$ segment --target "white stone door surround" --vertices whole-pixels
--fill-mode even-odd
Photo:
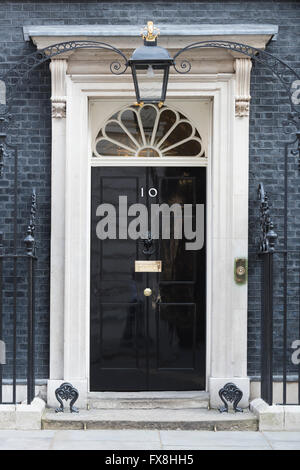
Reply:
[[[247,375],[247,285],[237,285],[234,281],[233,270],[235,257],[248,257],[248,164],[249,94],[251,62],[246,57],[219,56],[213,55],[207,59],[209,72],[203,71],[203,65],[196,64],[194,73],[180,75],[171,73],[167,96],[170,102],[184,100],[210,99],[212,103],[211,134],[207,164],[208,207],[207,230],[207,387],[212,407],[220,405],[218,390],[227,382],[233,382],[241,388],[244,394],[241,406],[247,406],[249,397],[249,379]],[[89,117],[89,100],[94,98],[133,104],[134,92],[131,77],[126,74],[113,79],[111,75],[95,69],[95,62],[89,67],[82,52],[72,63],[72,57],[57,57],[51,62],[52,84],[52,202],[50,340],[50,378],[48,382],[48,405],[56,406],[54,391],[62,381],[70,381],[80,392],[79,406],[85,407],[87,403],[89,368],[89,295],[90,182],[91,152]],[[50,44],[60,41],[47,38]]]
[[[249,393],[249,382],[246,376],[247,326],[247,286],[236,286],[233,277],[234,257],[247,257],[248,217],[248,118],[235,116],[235,76],[231,74],[181,78],[169,85],[169,99],[191,99],[209,97],[213,102],[212,139],[208,162],[207,278],[208,282],[207,303],[207,364],[208,388],[212,397],[225,382],[233,381],[244,390],[246,401]],[[89,203],[90,150],[88,116],[88,101],[90,97],[128,99],[133,93],[131,81],[127,77],[119,88],[113,88],[109,82],[86,82],[87,76],[66,76],[67,116],[65,125],[61,118],[53,117],[53,174],[52,218],[51,301],[51,348],[50,377],[48,390],[49,404],[54,402],[54,389],[62,380],[69,381],[80,390],[81,406],[85,403],[88,387],[89,363]],[[64,297],[63,315],[56,302],[61,302]],[[64,125],[66,129],[65,140],[62,134]],[[65,216],[63,216],[63,200],[65,204]],[[61,230],[59,239],[55,238]],[[60,239],[60,250],[57,244]]]

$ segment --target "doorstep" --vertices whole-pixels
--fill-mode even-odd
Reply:
[[[258,418],[247,409],[242,413],[235,413],[231,410],[227,413],[221,413],[217,410],[197,409],[102,409],[79,410],[79,413],[70,413],[68,409],[63,413],[56,413],[54,409],[47,408],[42,418],[42,429],[145,429],[168,430],[204,430],[219,431],[228,430],[235,431],[239,430],[250,431],[258,431]]]
[[[197,409],[209,409],[209,393],[204,391],[164,391],[158,392],[148,391],[146,392],[90,392],[88,395],[88,407],[91,409],[186,409],[190,408]]]

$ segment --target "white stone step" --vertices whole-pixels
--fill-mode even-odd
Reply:
[[[104,409],[80,410],[78,414],[74,413],[70,413],[68,409],[63,413],[55,413],[55,409],[47,409],[42,420],[42,429],[154,429],[158,430],[167,429],[198,430],[210,430],[214,431],[229,430],[250,430],[254,431],[258,429],[258,420],[248,409],[241,413],[235,413],[231,410],[227,413],[221,413],[217,410],[193,409],[133,409],[127,410],[117,409]]]
[[[207,409],[209,405],[209,395],[207,392],[199,391],[189,391],[187,392],[91,392],[88,396],[89,408],[92,409],[188,409],[192,408],[203,409]]]

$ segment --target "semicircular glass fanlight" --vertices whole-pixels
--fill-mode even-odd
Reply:
[[[177,111],[167,106],[159,107],[153,104],[147,104],[139,108],[134,106],[130,106],[113,115],[100,130],[94,142],[94,157],[134,157],[138,158],[143,157],[152,158],[175,157],[190,157],[201,158],[205,157],[205,151],[202,139],[199,133],[190,120]]]

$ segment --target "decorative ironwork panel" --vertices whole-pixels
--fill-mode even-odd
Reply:
[[[258,189],[258,195],[260,202],[260,226],[261,230],[260,239],[260,244],[259,249],[260,253],[266,253],[275,251],[275,246],[277,235],[274,229],[274,225],[271,218],[270,213],[269,202],[268,197],[265,191],[262,183],[260,183]]]
[[[219,394],[220,398],[224,404],[224,406],[219,408],[220,413],[221,412],[228,412],[228,404],[227,402],[233,403],[233,408],[235,412],[243,412],[243,409],[237,406],[239,402],[240,402],[243,396],[243,392],[233,383],[228,383],[224,385],[224,387],[219,390]]]
[[[70,400],[70,412],[73,413],[78,413],[79,411],[74,405],[74,404],[77,400],[79,396],[79,392],[78,391],[71,383],[65,382],[66,383],[62,383],[60,387],[58,387],[55,391],[55,395],[60,405],[55,411],[58,412],[64,412],[64,409],[63,400],[67,401]]]

